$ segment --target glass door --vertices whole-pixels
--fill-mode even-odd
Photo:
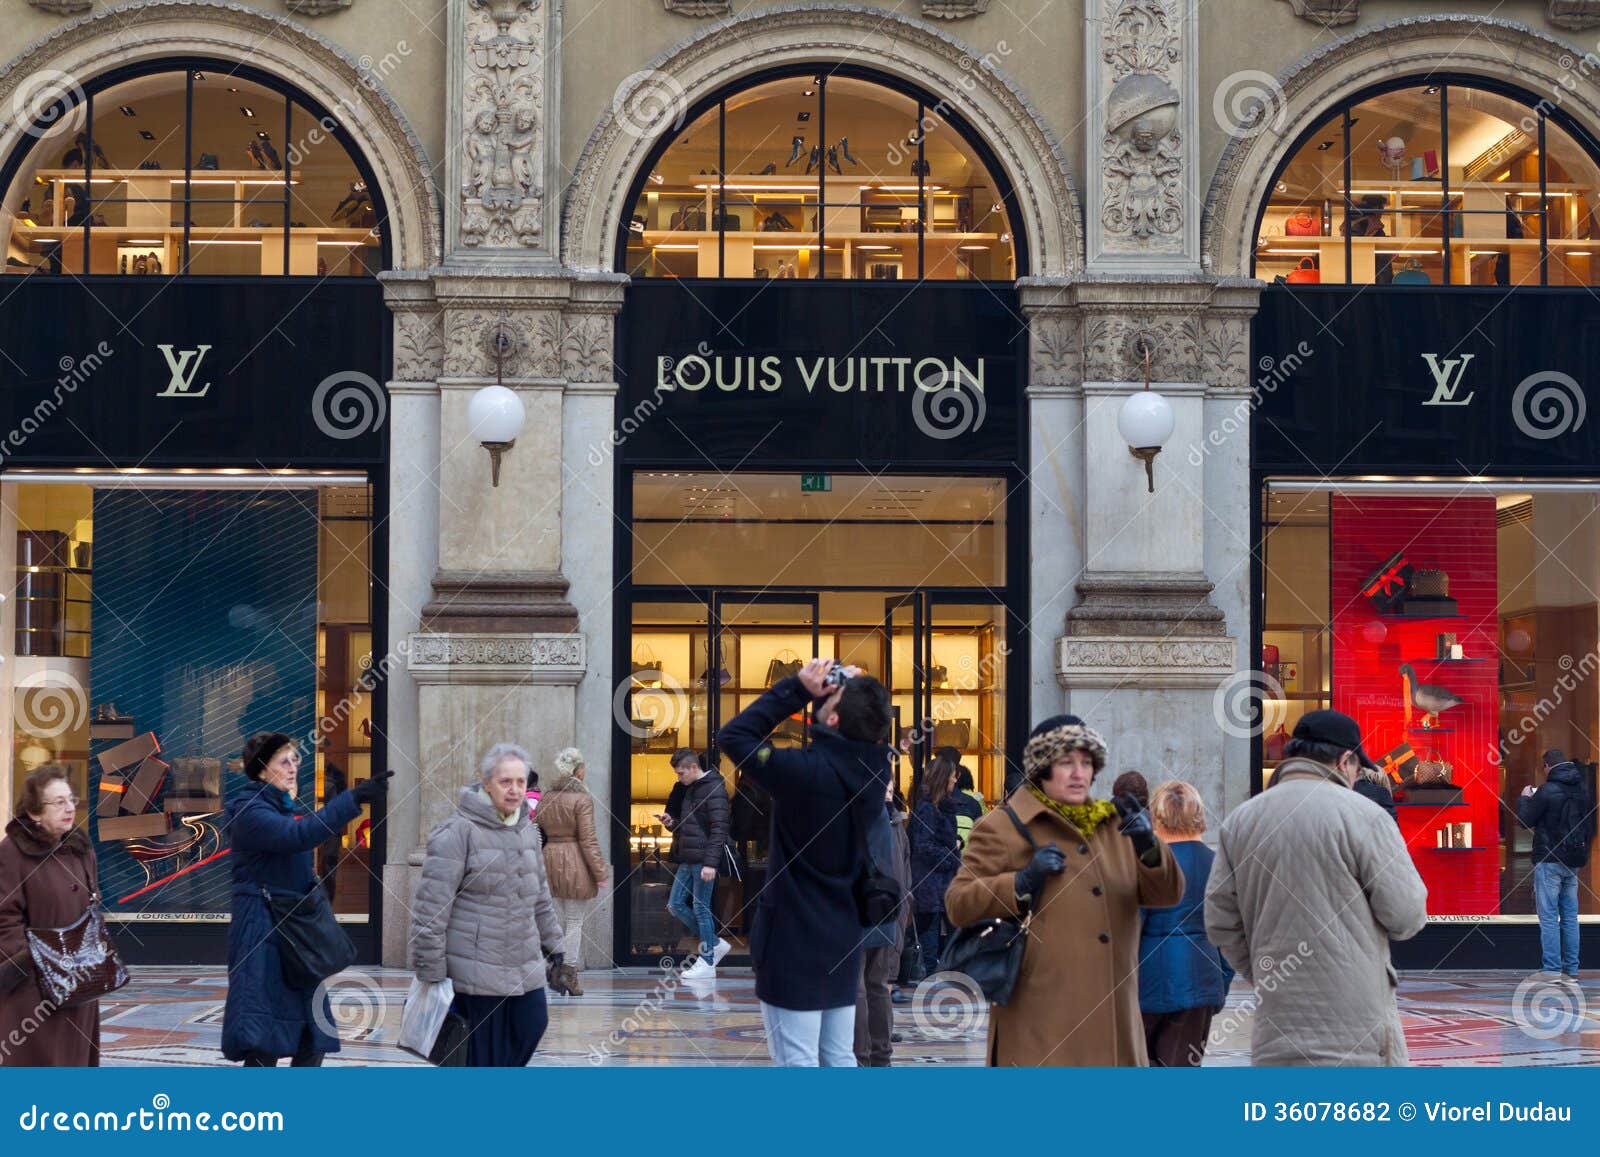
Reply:
[[[927,678],[932,726],[931,749],[954,748],[973,779],[972,790],[981,796],[987,808],[996,805],[1007,793],[1006,728],[1006,666],[1010,654],[1005,609],[1001,602],[978,594],[931,594],[928,599],[927,628]]]
[[[919,592],[906,592],[885,598],[884,633],[886,638],[884,683],[890,690],[894,719],[893,741],[898,754],[897,785],[908,800],[914,799],[920,783],[922,769],[929,757],[931,734],[926,688],[927,645],[925,597]]]

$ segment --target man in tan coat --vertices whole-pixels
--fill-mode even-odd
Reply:
[[[1321,709],[1301,717],[1268,789],[1233,812],[1222,824],[1206,899],[1206,933],[1257,995],[1251,1054],[1255,1065],[1383,1066],[1407,1064],[1407,1052],[1396,1002],[1397,975],[1390,962],[1390,941],[1413,937],[1426,923],[1426,890],[1394,822],[1381,807],[1350,789],[1362,767],[1369,765],[1355,721],[1342,713]]]

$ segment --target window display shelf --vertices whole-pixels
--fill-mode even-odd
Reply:
[[[1491,846],[1461,847],[1429,847],[1425,846],[1417,850],[1428,852],[1451,853],[1472,853],[1498,851],[1498,848]]]
[[[1451,728],[1433,728],[1411,727],[1406,729],[1408,733],[1419,734],[1446,734],[1453,733],[1457,729]]]
[[[1441,803],[1430,803],[1426,802],[1414,803],[1396,800],[1393,805],[1398,808],[1425,808],[1432,809],[1466,807],[1471,806],[1463,800]]]
[[[1481,663],[1495,661],[1488,658],[1409,658],[1401,661],[1408,663],[1418,664],[1423,663],[1450,663],[1454,664],[1467,663]]]

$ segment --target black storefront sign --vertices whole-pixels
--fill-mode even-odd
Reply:
[[[382,463],[387,432],[386,372],[388,320],[380,286],[369,280],[305,281],[174,279],[153,291],[148,280],[88,282],[35,276],[8,289],[0,330],[0,466],[346,468]]]
[[[1600,301],[1590,290],[1470,288],[1354,291],[1344,287],[1272,287],[1263,293],[1253,332],[1252,462],[1260,474],[1565,475],[1600,471]]]
[[[769,283],[659,281],[630,286],[619,326],[618,375],[621,387],[615,449],[624,461],[733,465],[757,470],[777,465],[950,468],[955,463],[1012,464],[1022,459],[1024,324],[1013,288],[978,282],[908,286],[794,281]]]

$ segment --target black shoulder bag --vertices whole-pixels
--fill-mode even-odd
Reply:
[[[354,945],[335,917],[323,888],[314,879],[308,891],[302,894],[284,890],[275,891],[262,884],[241,857],[241,865],[261,894],[274,926],[272,935],[278,951],[283,979],[289,987],[300,990],[313,990],[325,980],[355,963],[357,955]]]
[[[938,970],[964,973],[976,983],[988,1001],[995,1005],[1005,1005],[1011,997],[1019,975],[1029,927],[1037,904],[1030,903],[1027,914],[1021,917],[994,917],[957,929],[946,944],[938,963]],[[1039,849],[1037,843],[1007,803],[1002,809],[1033,850]]]
[[[896,917],[904,901],[904,892],[898,879],[882,871],[876,863],[867,841],[865,827],[857,816],[855,798],[835,768],[835,775],[846,794],[847,810],[854,834],[860,867],[851,886],[859,921],[863,929],[874,928]]]

